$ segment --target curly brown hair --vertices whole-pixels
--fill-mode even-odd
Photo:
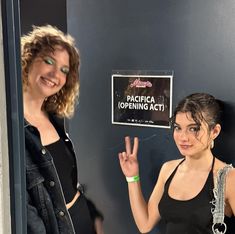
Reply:
[[[53,53],[56,47],[60,46],[68,52],[69,56],[69,63],[70,67],[69,72],[67,76],[66,82],[62,89],[57,93],[47,98],[44,102],[43,106],[44,110],[50,113],[54,113],[60,117],[67,117],[69,118],[73,116],[75,108],[75,105],[78,99],[79,91],[79,72],[80,58],[78,50],[75,45],[75,39],[70,35],[64,33],[57,28],[53,26],[49,25],[43,26],[33,26],[33,30],[27,34],[21,37],[21,59],[22,71],[23,87],[26,91],[28,84],[28,75],[29,69],[31,65],[36,57],[41,56],[48,53]]]

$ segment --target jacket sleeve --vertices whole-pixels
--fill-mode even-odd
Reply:
[[[27,234],[46,234],[46,229],[43,221],[39,215],[37,210],[35,206],[33,206],[32,201],[30,197],[30,195],[27,190]]]

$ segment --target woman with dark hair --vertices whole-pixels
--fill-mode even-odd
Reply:
[[[125,137],[126,151],[119,154],[120,165],[128,183],[130,202],[133,215],[136,223],[141,233],[147,233],[162,219],[166,225],[166,234],[221,234],[225,233],[227,228],[225,220],[229,217],[234,217],[235,211],[235,169],[223,162],[213,155],[211,150],[214,146],[214,142],[221,130],[221,124],[220,119],[221,113],[220,104],[213,96],[203,93],[196,93],[186,97],[179,103],[174,112],[172,120],[173,136],[178,149],[184,158],[165,162],[160,171],[157,182],[147,204],[142,194],[139,178],[139,170],[137,157],[138,147],[138,138],[134,137],[134,144],[132,149],[129,137]]]
[[[102,220],[102,216],[93,206],[92,211],[89,205],[77,178],[77,165],[76,158],[72,143],[65,130],[64,122],[66,118],[72,117],[74,112],[79,90],[79,66],[80,60],[78,51],[75,45],[74,40],[70,35],[66,34],[54,27],[47,25],[48,26],[34,27],[32,31],[21,38],[22,73],[23,85],[23,94],[25,126],[26,177],[27,183],[27,234],[88,234],[103,233],[95,228],[97,221]]]

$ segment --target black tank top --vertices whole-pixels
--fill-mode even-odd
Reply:
[[[160,214],[162,219],[166,224],[166,230],[165,234],[212,234],[212,223],[213,219],[211,211],[212,206],[211,202],[213,199],[213,189],[214,185],[213,178],[213,170],[215,158],[213,158],[212,166],[205,183],[202,189],[194,198],[187,200],[177,200],[170,197],[168,193],[169,187],[172,180],[179,166],[184,160],[182,160],[173,172],[165,183],[164,192],[158,206]]]
[[[76,183],[76,175],[77,171],[75,158],[74,157],[68,149],[67,147],[61,138],[59,140],[51,144],[44,146],[48,149],[52,156],[60,181],[64,195],[65,199],[67,203],[71,201],[74,197],[77,192]]]
[[[76,162],[74,156],[68,148],[61,138],[59,140],[49,145],[46,145],[46,147],[52,155],[53,159],[59,178],[62,188],[66,202],[70,202],[74,197],[77,192],[76,184],[77,178],[77,173]],[[92,219],[86,198],[82,193],[73,206],[69,210],[70,215],[73,222],[74,229],[76,234],[95,234],[94,220]]]

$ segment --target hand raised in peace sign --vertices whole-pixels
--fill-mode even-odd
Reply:
[[[121,153],[119,153],[119,159],[121,168],[123,173],[126,177],[130,177],[134,176],[139,175],[139,169],[138,162],[137,158],[138,148],[139,141],[137,137],[134,137],[133,149],[131,145],[131,140],[129,136],[125,137],[125,143],[126,151]]]

